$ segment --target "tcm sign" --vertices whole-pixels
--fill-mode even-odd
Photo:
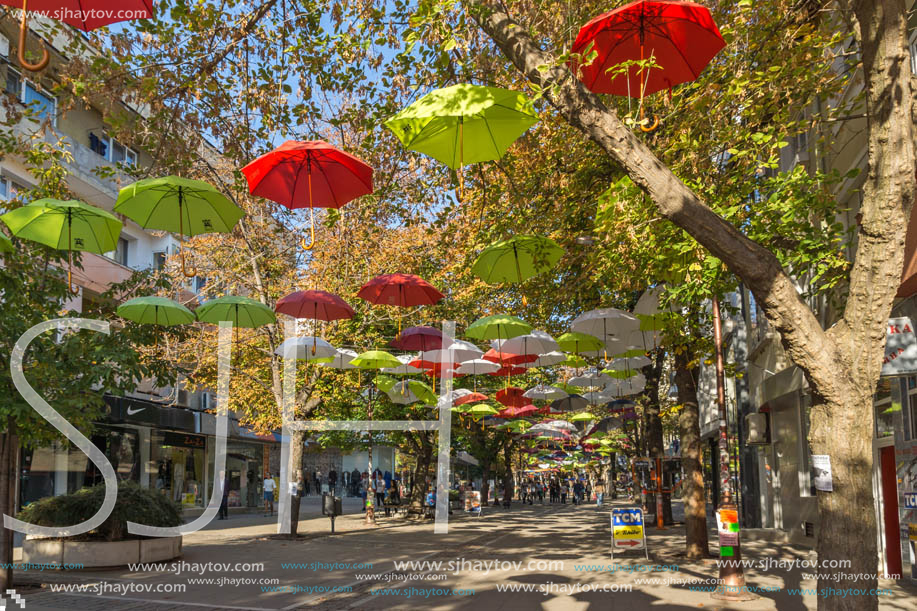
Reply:
[[[917,337],[915,337],[914,328],[910,319],[906,317],[889,319],[885,352],[881,374],[883,376],[911,375],[917,372]]]

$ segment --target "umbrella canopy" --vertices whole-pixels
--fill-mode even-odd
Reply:
[[[603,374],[594,374],[592,375],[577,376],[570,379],[567,383],[572,386],[581,387],[603,387],[612,382],[612,378],[610,376]]]
[[[276,318],[273,311],[267,306],[253,299],[240,296],[226,296],[210,300],[196,310],[196,315],[201,322],[216,324],[222,321],[232,322],[234,327],[255,328],[268,324],[276,322]]]
[[[10,253],[14,252],[13,242],[6,236],[0,233],[0,253]]]
[[[602,374],[606,375],[612,378],[619,379],[625,379],[633,377],[640,375],[638,371],[632,369],[626,370],[609,369],[602,370]]]
[[[351,361],[357,357],[357,353],[352,350],[342,348],[337,350],[337,352],[331,360],[319,363],[321,366],[331,368],[344,370],[351,369],[356,369],[356,366],[352,365]]]
[[[534,414],[538,411],[538,408],[533,405],[526,405],[519,407],[509,407],[505,408],[498,413],[499,417],[508,419],[517,418],[522,418],[530,416]]]
[[[461,363],[456,370],[459,374],[477,375],[492,374],[500,369],[500,365],[489,360],[479,359],[473,359]]]
[[[385,373],[404,375],[411,375],[423,372],[422,368],[413,366],[410,363],[416,359],[416,355],[400,355],[395,357],[403,364],[397,367],[388,367],[380,369]]]
[[[558,344],[548,333],[538,330],[534,330],[530,333],[521,335],[502,341],[499,346],[500,351],[524,355],[531,355],[536,356],[560,350]]]
[[[461,340],[455,340],[452,344],[445,348],[434,350],[430,350],[421,353],[419,358],[430,363],[462,363],[477,359],[483,354],[482,350],[476,346],[468,342]]]
[[[576,332],[567,332],[557,338],[557,343],[562,350],[576,354],[588,351],[596,351],[604,348],[604,343],[596,337],[582,333]]]
[[[432,327],[426,326],[414,326],[403,330],[399,336],[388,344],[397,350],[416,351],[437,350],[443,348],[443,335],[441,331]]]
[[[312,336],[301,336],[287,339],[275,350],[275,354],[288,358],[294,358],[300,360],[308,360],[334,358],[338,355],[338,350],[325,340]]]
[[[463,410],[464,413],[468,413],[477,418],[498,414],[498,410],[489,405],[481,403],[473,406],[467,409]]]
[[[460,84],[430,92],[388,120],[384,123],[399,139],[406,148],[426,154],[459,172],[459,197],[462,197],[461,166],[501,158],[511,144],[538,120],[531,102],[521,93],[499,88]]]
[[[613,393],[607,390],[603,390],[599,391],[592,391],[583,393],[582,397],[591,405],[599,405],[607,402],[615,396]]]
[[[528,399],[524,396],[524,389],[516,387],[508,387],[497,392],[495,396],[496,400],[507,407],[522,407],[530,403]]]
[[[8,227],[15,237],[40,243],[55,249],[68,251],[68,283],[71,292],[75,294],[80,291],[72,286],[72,251],[85,251],[101,254],[115,249],[123,224],[111,213],[76,200],[65,201],[49,198],[43,198],[4,214],[0,218]]]
[[[527,421],[519,419],[515,419],[505,423],[500,428],[507,430],[514,433],[523,433],[528,429],[530,425]]]
[[[373,169],[360,159],[335,147],[324,141],[286,141],[281,146],[259,157],[241,169],[246,178],[251,194],[269,199],[291,209],[310,208],[311,242],[302,246],[310,250],[314,244],[314,207],[339,208],[358,197],[373,192]]]
[[[436,304],[445,296],[424,279],[412,274],[394,273],[377,276],[364,284],[358,293],[358,297],[374,305],[386,305],[402,307],[407,307]]]
[[[618,339],[630,332],[638,329],[640,325],[639,318],[624,311],[614,308],[601,308],[584,313],[577,317],[571,324],[571,330],[587,334],[598,338],[604,342],[610,339]]]
[[[471,338],[480,340],[503,339],[507,339],[531,332],[533,328],[529,324],[514,316],[502,314],[498,314],[481,318],[470,325],[466,330],[466,335]]]
[[[575,426],[569,422],[565,420],[552,420],[542,424],[548,427],[563,431],[574,432],[577,430]]]
[[[23,9],[23,15],[20,24],[18,59],[22,67],[31,71],[39,71],[44,69],[50,61],[50,56],[46,48],[42,45],[42,59],[35,63],[28,62],[25,56],[26,39],[29,28],[28,24],[27,13],[33,13],[57,20],[84,31],[88,31],[114,23],[137,19],[153,18],[152,0],[0,0],[0,5]]]
[[[552,401],[565,398],[569,396],[567,392],[562,389],[553,386],[543,385],[538,385],[526,391],[523,396],[530,399],[537,400],[543,400]]]
[[[649,358],[642,356],[618,358],[613,359],[609,365],[609,369],[626,371],[629,370],[639,369],[653,363]]]
[[[552,401],[550,407],[554,410],[566,412],[569,411],[579,411],[585,409],[588,405],[588,401],[580,395],[576,394],[571,394],[566,397]]]
[[[413,380],[405,380],[396,383],[387,389],[383,389],[393,403],[400,404],[408,404],[418,402],[422,402],[427,405],[435,405],[437,402],[437,397],[430,387],[421,381]]]
[[[533,362],[537,359],[537,355],[533,354],[527,355],[514,353],[504,350],[497,350],[492,348],[482,355],[482,359],[503,365],[520,365],[524,363],[528,363]]]
[[[351,360],[350,364],[361,369],[378,369],[395,367],[399,367],[402,363],[394,356],[384,351],[373,350],[361,353],[355,358]]]
[[[571,422],[585,422],[595,420],[596,416],[588,412],[581,412],[574,414],[567,419]]]
[[[245,212],[207,182],[173,176],[139,180],[120,190],[114,211],[130,218],[144,228],[167,231],[188,237],[215,232],[230,233]],[[182,270],[187,277],[195,276],[194,270],[187,270],[182,254]]]
[[[553,351],[545,354],[541,354],[532,364],[533,367],[550,367],[564,362],[567,357],[563,352],[557,351]]]
[[[309,290],[305,291],[297,291],[287,295],[278,300],[275,306],[275,312],[285,314],[296,318],[329,321],[353,318],[354,312],[353,308],[337,295],[322,290]]]
[[[469,391],[467,393],[453,398],[453,404],[457,406],[464,405],[472,403],[481,402],[488,400],[487,396],[481,393]],[[459,389],[453,392],[458,392],[458,390],[468,390],[466,389]]]
[[[116,313],[122,318],[143,324],[153,324],[165,326],[188,324],[195,320],[195,314],[186,307],[167,298],[155,296],[148,296],[134,298],[123,303],[117,307]]]
[[[525,374],[528,368],[521,366],[516,366],[507,364],[501,367],[489,375],[497,377],[503,376],[505,377]]]
[[[571,49],[571,53],[582,54],[591,44],[598,57],[588,65],[578,67],[578,74],[585,85],[593,92],[635,97],[641,97],[696,79],[714,56],[724,47],[725,43],[707,7],[692,2],[639,0],[600,15],[582,27]],[[627,60],[649,59],[652,55],[658,65],[648,71],[635,65],[629,66],[626,73],[615,73],[613,68]]]
[[[563,249],[554,241],[546,237],[521,235],[492,244],[482,251],[473,265],[471,270],[473,274],[489,284],[520,283],[527,279],[545,272],[554,267],[563,255]]]

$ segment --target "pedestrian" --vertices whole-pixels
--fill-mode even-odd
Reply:
[[[375,480],[375,484],[374,488],[375,492],[376,505],[380,507],[384,505],[385,491],[385,484],[384,479],[381,472],[377,470]]]
[[[333,495],[336,491],[337,477],[337,473],[334,469],[330,469],[328,476],[329,490]]]
[[[230,482],[228,473],[224,473],[222,495],[219,511],[219,519],[228,519],[228,502],[229,486]]]
[[[560,487],[560,498],[562,504],[566,504],[566,500],[568,492],[568,487],[566,482],[563,482]]]
[[[273,515],[274,507],[274,491],[276,487],[276,483],[273,478],[270,472],[266,476],[263,483],[263,493],[265,505],[265,509],[269,509],[269,515]]]
[[[596,505],[600,507],[603,503],[604,493],[604,487],[605,489],[604,482],[600,481],[595,484]]]
[[[543,482],[539,480],[539,481],[536,485],[538,499],[541,505],[545,504],[544,503],[545,493],[544,486]]]

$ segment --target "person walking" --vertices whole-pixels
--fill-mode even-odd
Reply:
[[[228,473],[224,473],[222,495],[219,511],[219,519],[228,519],[228,499],[230,479]]]
[[[274,492],[276,487],[276,483],[273,478],[271,473],[268,473],[263,482],[263,492],[265,507],[265,509],[269,509],[269,515],[273,516],[274,506]]]
[[[540,479],[536,485],[538,499],[541,505],[543,505],[545,496],[545,488],[543,483]]]
[[[385,493],[385,483],[381,471],[377,471],[374,484],[375,494],[375,498],[376,506],[381,507],[384,505]]]
[[[560,498],[562,504],[566,504],[566,500],[568,492],[568,487],[566,482],[563,482],[560,487]]]

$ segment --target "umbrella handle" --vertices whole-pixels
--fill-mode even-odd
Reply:
[[[315,245],[314,218],[314,211],[312,197],[311,163],[308,175],[309,208],[310,212],[310,237],[311,241],[307,244],[304,237],[301,241],[301,246],[303,249],[308,251],[313,249]]]
[[[68,289],[69,293],[75,296],[80,294],[80,289],[78,286],[74,286],[72,280],[72,251],[69,251],[68,270]]]
[[[655,131],[659,127],[660,123],[660,119],[658,115],[654,114],[654,121],[652,125],[648,126],[640,125],[640,129],[645,133],[649,133]]]
[[[180,254],[183,275],[187,278],[193,278],[197,276],[197,271],[196,267],[187,268],[186,263],[185,254],[183,250]]]
[[[26,39],[28,30],[27,9],[27,0],[23,0],[22,17],[20,25],[20,29],[18,49],[18,59],[22,67],[28,70],[36,72],[40,71],[47,67],[50,60],[50,55],[42,40],[39,38],[42,52],[42,58],[37,63],[33,64],[27,61],[25,57],[25,53]]]

